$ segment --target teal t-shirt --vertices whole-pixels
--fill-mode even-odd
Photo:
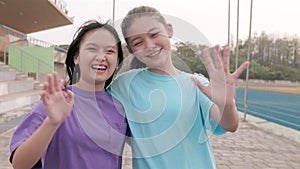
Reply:
[[[129,71],[119,76],[112,84],[109,89],[110,93],[123,104],[132,136],[131,140],[133,160],[133,169],[140,169],[212,169],[216,168],[212,148],[207,131],[208,130],[217,135],[222,134],[226,132],[209,116],[209,110],[213,104],[192,81],[192,74],[181,72],[180,74],[173,76],[162,75],[151,72],[144,68]],[[199,77],[202,83],[209,84],[205,78]]]

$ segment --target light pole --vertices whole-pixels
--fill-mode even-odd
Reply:
[[[114,26],[115,22],[115,0],[113,0],[113,18],[112,16],[113,23],[112,24],[114,28],[115,24]]]
[[[247,67],[246,76],[246,84],[244,92],[244,121],[246,120],[247,108],[247,103],[248,91],[248,87],[249,71],[249,67]],[[252,14],[253,0],[251,0],[250,15],[250,26],[249,31],[248,46],[247,57],[247,61],[251,60],[250,59],[250,55],[251,41],[251,35],[252,19]]]
[[[237,2],[237,31],[236,46],[236,51],[235,66],[235,70],[237,70],[238,66],[238,61],[239,47],[239,0]]]
[[[230,46],[230,0],[228,2],[228,44],[227,44],[229,48]]]

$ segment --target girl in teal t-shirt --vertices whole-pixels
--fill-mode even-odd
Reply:
[[[123,104],[126,114],[132,137],[133,165],[133,169],[158,169],[162,168],[167,169],[205,169],[216,168],[208,131],[209,130],[214,134],[222,134],[228,131],[234,132],[238,128],[239,119],[234,99],[235,83],[240,74],[247,68],[248,62],[243,63],[236,72],[230,75],[229,68],[229,48],[225,48],[223,56],[221,54],[219,45],[215,47],[215,54],[213,60],[210,57],[207,49],[203,50],[204,59],[210,78],[210,84],[204,77],[196,76],[178,70],[173,64],[171,58],[171,46],[170,39],[173,34],[172,24],[168,24],[161,14],[156,9],[146,6],[142,6],[130,10],[123,20],[121,25],[123,35],[125,38],[129,52],[134,55],[137,60],[143,63],[147,67],[129,71],[121,75],[114,81],[110,87],[110,92]]]

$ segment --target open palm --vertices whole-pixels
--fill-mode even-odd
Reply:
[[[244,62],[234,73],[230,73],[229,69],[230,51],[229,47],[224,48],[223,57],[221,54],[220,47],[216,46],[214,49],[214,55],[212,60],[208,49],[204,49],[203,52],[204,62],[208,72],[209,76],[209,80],[210,82],[208,86],[205,86],[200,82],[194,78],[196,84],[202,91],[205,94],[220,108],[226,105],[230,105],[235,104],[234,98],[235,96],[235,88],[236,82],[238,78],[241,74],[248,66],[250,62]]]
[[[42,92],[41,91],[41,96],[48,114],[48,117],[51,123],[55,125],[60,124],[64,121],[66,117],[68,117],[72,109],[74,100],[72,92],[68,90],[67,92],[61,90],[61,86],[59,81],[58,78],[57,73],[53,73],[52,75],[48,75],[48,81],[44,84],[44,88]]]

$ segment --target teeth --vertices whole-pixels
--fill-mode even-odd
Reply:
[[[107,67],[108,66],[100,65],[93,65],[92,68],[95,69],[106,69]]]
[[[152,53],[148,56],[154,56],[158,54],[160,52],[158,51]]]

